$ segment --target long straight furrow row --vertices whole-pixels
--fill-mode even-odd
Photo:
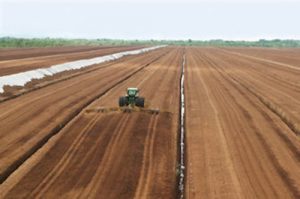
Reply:
[[[15,59],[9,60],[0,60],[0,76],[8,75],[22,72],[39,68],[43,68],[51,66],[57,64],[64,63],[76,60],[92,58],[111,54],[128,50],[133,50],[138,49],[143,47],[140,46],[129,46],[125,47],[116,47],[100,48],[90,49],[92,50],[87,49],[83,49],[78,52],[60,53],[52,55],[46,52],[43,56],[36,56],[41,52],[34,52],[28,57],[24,56],[22,59],[22,55],[15,54]],[[0,54],[0,59],[4,55]]]
[[[224,70],[224,65],[221,65],[216,62],[213,61],[213,59],[206,57],[208,56],[202,55],[205,56],[207,61],[212,67],[218,71],[221,76],[232,84],[238,91],[242,93],[245,97],[253,95],[271,111],[277,115],[278,115],[281,120],[289,127],[291,131],[288,132],[293,132],[297,133],[286,120],[284,116],[283,116],[279,114],[281,113],[276,111],[281,108],[280,107],[272,105],[271,101],[267,100],[253,89],[245,84],[242,83],[244,82],[239,80],[241,79],[235,77],[232,73],[229,73],[225,68]],[[287,134],[288,133],[284,132],[279,128],[275,125],[271,125],[274,130],[279,137],[281,137],[294,154],[295,158],[299,159],[300,155],[300,149],[297,145],[297,141],[293,141],[295,137],[295,136]],[[263,109],[261,112],[265,116],[267,120],[271,120],[270,116],[264,113]],[[259,107],[254,104],[258,109]],[[250,93],[252,95],[249,95],[249,91]]]
[[[198,118],[199,122],[204,122],[202,127],[195,128],[195,119],[188,119],[187,132],[190,138],[187,141],[189,151],[188,154],[188,175],[187,179],[192,181],[188,186],[187,195],[191,197],[212,197],[233,198],[233,193],[238,194],[235,198],[264,198],[268,197],[277,198],[295,198],[299,197],[299,173],[295,172],[299,170],[299,143],[287,125],[271,111],[257,97],[238,82],[230,78],[235,75],[229,66],[215,62],[210,57],[211,55],[205,51],[199,51],[195,50],[190,52],[191,56],[190,60],[195,60],[189,66],[193,68],[190,71],[200,70],[198,79],[207,85],[208,90],[202,98],[205,104],[205,96],[210,96],[211,107],[215,107],[213,114],[219,118],[219,124],[216,120],[216,125],[221,125],[221,129],[215,131],[222,131],[225,135],[213,133],[210,129],[208,118],[211,113],[209,106],[200,111],[200,113],[189,111],[187,117]],[[207,146],[211,136],[215,136],[215,143],[218,139],[226,141],[221,144],[227,146],[228,162],[222,161],[216,168],[223,169],[222,174],[217,172],[209,172],[212,168],[211,164],[215,165],[220,158],[214,160],[213,163],[209,156],[213,156],[213,151],[217,152],[219,148],[212,149],[213,145]],[[226,186],[220,182],[214,180],[226,174],[226,165],[234,171],[225,179],[229,183],[236,178],[238,183],[231,186]],[[203,155],[193,155],[193,149],[196,142],[195,136],[200,136],[204,145],[201,150]],[[196,178],[201,176],[201,171],[208,175],[202,187],[197,186],[197,182],[202,183]],[[231,187],[235,188],[240,187],[240,191],[236,190],[233,192]],[[190,93],[186,98],[193,97],[194,94]],[[226,158],[226,149],[222,153]],[[197,163],[197,161],[204,161],[204,164]],[[198,133],[196,129],[202,129]],[[195,102],[190,101],[191,105]],[[195,76],[190,73],[190,76]],[[201,114],[203,110],[203,117]]]
[[[178,85],[180,74],[180,61],[182,57],[182,49],[172,49],[171,52],[126,80],[109,90],[100,98],[89,105],[89,109],[100,106],[115,107],[118,97],[128,87],[137,85],[141,90],[141,95],[146,97],[148,108],[157,108],[162,111],[157,115],[152,115],[143,112],[129,113],[114,112],[110,113],[88,113],[82,112],[55,136],[49,141],[54,143],[50,146],[46,145],[25,162],[30,166],[20,168],[9,178],[4,182],[2,191],[3,197],[51,197],[59,195],[69,198],[97,198],[101,196],[108,198],[171,198],[176,196],[176,166],[177,123],[179,91]],[[27,190],[21,189],[25,185]],[[114,186],[114,192],[110,188]]]
[[[238,65],[234,62],[229,62],[227,58],[224,58],[229,54],[218,54],[218,56],[211,56],[212,54],[210,55],[211,59],[216,60],[217,63],[222,64],[223,68],[231,68],[230,70],[226,70],[226,72],[231,74],[231,76],[237,80],[243,85],[251,92],[257,96],[264,104],[281,118],[291,129],[295,134],[299,135],[300,131],[300,125],[299,127],[300,117],[300,87],[299,83],[300,79],[300,71],[291,69],[287,70],[283,67],[279,67],[279,69],[277,65],[263,65],[260,63],[251,62],[239,58],[235,58],[235,60],[240,60],[241,63]],[[231,71],[235,71],[234,73]]]
[[[140,179],[138,183],[134,198],[138,199],[139,198],[146,198],[148,192],[149,186],[149,182],[151,178],[151,174],[153,165],[153,151],[155,137],[158,118],[159,117],[152,116],[149,123],[149,126],[145,140],[149,141],[145,143],[144,147],[145,147],[143,155],[144,160],[142,166],[141,170]]]
[[[47,142],[50,138],[56,134],[71,120],[83,110],[87,106],[110,90],[136,74],[162,57],[166,53],[163,51],[161,52],[153,52],[154,56],[144,60],[144,63],[138,62],[134,65],[126,70],[118,71],[118,67],[115,67],[115,71],[107,68],[107,74],[105,75],[106,71],[100,70],[98,73],[88,74],[80,76],[80,80],[74,79],[65,82],[61,82],[62,86],[56,84],[46,88],[49,92],[44,90],[40,90],[4,103],[0,104],[3,108],[4,113],[2,114],[0,123],[2,127],[0,143],[2,142],[4,146],[0,151],[0,159],[2,159],[0,166],[0,179],[1,183],[27,159]],[[98,81],[100,72],[104,77]],[[51,107],[46,108],[45,104],[51,104]],[[77,91],[81,86],[84,90]],[[7,121],[14,121],[14,123],[7,123]],[[65,110],[65,115],[63,114],[62,110]],[[25,114],[18,114],[19,111]],[[52,87],[58,87],[54,90]],[[9,135],[5,132],[11,132]],[[57,122],[58,118],[61,121]],[[75,84],[71,82],[76,82]]]
[[[134,56],[105,65],[97,66],[89,71],[70,74],[70,78],[65,78],[7,101],[0,103],[0,180],[0,198],[103,198],[108,199],[125,198],[209,198],[241,199],[246,198],[287,198],[295,199],[300,197],[300,142],[298,134],[300,110],[300,72],[297,68],[297,52],[290,50],[283,50],[282,57],[278,51],[267,51],[265,60],[250,50],[240,51],[248,56],[236,54],[238,49],[232,49],[168,47],[142,55]],[[123,111],[118,106],[118,98],[125,94],[127,87],[136,87],[140,89],[139,95],[145,98],[145,108]]]
[[[243,94],[264,117],[268,124],[278,136],[277,138],[281,143],[287,145],[282,148],[290,148],[289,155],[293,156],[294,161],[296,166],[299,162],[300,152],[299,147],[297,150],[297,142],[291,142],[292,136],[288,137],[288,134],[284,133],[281,133],[281,128],[275,125],[275,121],[265,109],[259,106],[254,102],[256,101],[251,99],[251,94],[259,99],[259,101],[266,105],[257,94],[250,90],[250,94],[248,93],[249,89],[238,82],[230,82],[241,94]],[[261,142],[262,146],[264,146],[265,150],[276,169],[278,173],[282,178],[286,185],[288,187],[295,197],[299,197],[299,191],[297,190],[297,186],[295,186],[295,182],[297,183],[294,178],[298,176],[293,176],[293,169],[286,169],[284,165],[278,160],[278,156],[280,157],[278,153],[275,156],[275,152],[271,149],[274,147],[278,147],[279,143],[272,139],[272,135],[266,137],[260,133],[257,127],[253,126],[252,128],[254,129],[258,138]],[[224,77],[224,80],[231,80],[223,76],[226,72],[223,71],[218,73]],[[240,103],[239,109],[246,111]],[[273,146],[268,143],[270,142]],[[217,70],[219,68],[214,68]],[[283,158],[286,154],[282,156]],[[234,99],[234,96],[231,97]],[[272,142],[268,141],[272,140]],[[214,64],[211,65],[214,66]],[[272,109],[271,110],[273,113]]]

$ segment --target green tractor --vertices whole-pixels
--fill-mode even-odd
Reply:
[[[127,96],[123,96],[119,98],[119,105],[120,107],[129,106],[133,107],[135,106],[140,107],[144,107],[144,101],[145,101],[143,97],[140,97],[138,96],[139,90],[138,88],[128,88],[127,91]]]

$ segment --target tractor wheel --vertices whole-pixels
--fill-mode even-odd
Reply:
[[[127,105],[127,98],[124,96],[123,96],[119,98],[119,106],[122,107]]]
[[[142,97],[137,97],[135,103],[136,106],[140,107],[144,107],[144,103],[145,99]]]

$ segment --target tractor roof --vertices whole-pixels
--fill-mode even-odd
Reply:
[[[130,87],[126,89],[129,90],[134,90],[138,91],[138,88]]]

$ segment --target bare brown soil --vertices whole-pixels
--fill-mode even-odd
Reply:
[[[147,106],[161,109],[161,113],[157,115],[152,115],[148,113],[100,113],[96,114],[83,112],[54,138],[53,145],[47,143],[38,153],[37,157],[32,157],[29,161],[33,161],[29,167],[21,167],[14,175],[19,181],[11,180],[5,182],[6,191],[11,189],[5,197],[36,197],[41,196],[56,197],[62,194],[66,197],[73,198],[77,196],[84,198],[88,197],[97,198],[102,194],[107,198],[143,198],[147,197],[156,198],[174,198],[176,194],[176,180],[177,142],[179,90],[178,84],[183,50],[176,49],[151,64],[144,69],[110,91],[90,105],[89,108],[102,106],[109,107],[117,107],[118,97],[130,86],[138,86],[142,91],[141,95],[145,96],[148,101]],[[148,61],[160,56],[169,49],[157,51],[151,56],[142,56],[137,63]],[[114,73],[121,70],[123,74],[129,71],[128,63],[112,65],[116,70],[109,69]],[[101,83],[96,81],[89,77],[98,86],[100,92]],[[88,96],[92,95],[86,89],[82,92]],[[35,135],[30,139],[38,141],[37,135]],[[41,116],[35,118],[31,117],[37,123]],[[112,81],[122,78],[111,77]],[[102,77],[106,77],[105,73],[102,69]],[[21,143],[15,143],[14,149]],[[78,89],[78,85],[73,85],[74,88]],[[25,151],[18,151],[21,155]],[[161,93],[158,98],[156,93]]]
[[[47,76],[41,79],[34,79],[27,83],[23,86],[4,86],[4,92],[0,94],[0,102],[3,102],[17,97],[33,91],[39,89],[43,88],[52,84],[53,84],[73,78],[87,73],[91,73],[96,70],[102,69],[106,67],[110,67],[112,65],[126,61],[130,61],[130,58],[135,56],[133,55],[129,55],[114,61],[98,64],[93,65],[79,69],[71,70],[58,73],[51,76]]]
[[[11,100],[1,103],[0,126],[1,126],[0,137],[0,142],[3,146],[0,150],[0,173],[1,179],[21,159],[25,158],[38,146],[50,135],[57,131],[65,122],[69,118],[84,106],[99,95],[120,81],[141,68],[159,58],[167,49],[162,50],[149,53],[112,66],[100,69],[91,73],[87,73],[77,77],[69,79],[65,81],[56,83],[42,89],[31,92]]]
[[[300,67],[300,50],[297,48],[294,49],[290,48],[286,48],[281,49],[275,48],[272,49],[268,48],[227,48],[228,51],[239,53],[243,55],[254,56],[254,57],[264,59],[268,61],[274,61],[287,64],[293,65],[299,67]]]
[[[276,112],[260,99],[262,95],[267,100],[278,102],[278,106],[290,113],[299,114],[300,109],[299,102],[285,96],[286,103],[280,102],[284,94],[296,96],[300,93],[292,89],[299,89],[299,85],[295,84],[300,77],[297,73],[298,71],[287,68],[265,64],[234,56],[229,53],[220,52],[216,49],[189,49],[187,53],[187,79],[186,84],[187,114],[187,157],[186,198],[299,198],[300,184],[300,166],[299,162],[300,152],[300,143],[299,138]],[[285,89],[280,86],[286,82]]]
[[[18,59],[30,57],[46,56],[47,55],[62,54],[78,52],[81,52],[95,50],[107,48],[114,48],[119,46],[69,46],[67,47],[51,47],[37,48],[39,47],[31,48],[0,48],[0,61],[7,60]]]
[[[260,49],[260,55],[254,54],[251,49],[225,48],[182,48],[168,47],[144,54],[126,58],[120,62],[115,62],[106,67],[96,66],[95,70],[54,83],[10,100],[0,103],[0,178],[3,182],[0,186],[0,198],[154,198],[177,198],[177,180],[179,105],[179,85],[181,65],[184,51],[186,55],[185,78],[186,122],[186,155],[185,198],[295,198],[300,198],[300,142],[299,138],[300,108],[300,76],[299,63],[294,55],[300,51],[290,49],[276,50]],[[119,96],[124,95],[127,87],[137,87],[141,89],[140,95],[146,97],[146,109],[160,109],[159,114],[151,114],[145,111],[123,112],[117,110]],[[101,107],[116,111],[96,112]]]
[[[273,62],[273,60],[265,59],[261,60],[246,57],[242,57],[238,55],[228,56],[231,51],[224,52],[220,52],[214,49],[214,53],[210,53],[210,59],[214,60],[224,67],[223,72],[229,74],[231,78],[239,82],[247,90],[258,97],[265,105],[279,116],[293,130],[295,134],[300,135],[300,67],[294,67],[288,64]]]
[[[82,59],[87,59],[111,54],[124,51],[138,49],[143,47],[141,46],[128,46],[124,47],[109,47],[105,48],[85,49],[80,49],[80,50],[62,53],[63,49],[55,48],[59,53],[50,53],[46,51],[43,56],[37,51],[40,49],[35,49],[31,52],[30,57],[23,58],[19,58],[19,53],[16,53],[16,59],[0,61],[0,76],[12,74],[45,67],[49,67],[53,65],[72,61]],[[40,50],[43,52],[43,49]]]

